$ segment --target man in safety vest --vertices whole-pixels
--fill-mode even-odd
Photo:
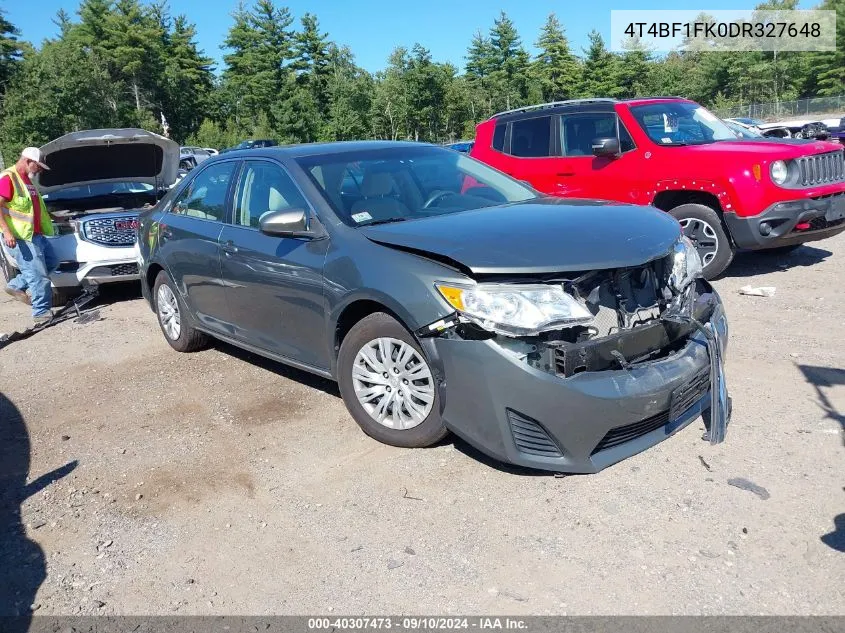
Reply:
[[[57,267],[57,259],[49,242],[45,237],[54,235],[51,217],[42,198],[32,180],[39,172],[50,168],[44,163],[40,149],[33,147],[24,149],[19,160],[10,168],[0,173],[0,232],[5,245],[14,258],[19,274],[8,282],[6,293],[19,300],[32,306],[32,314],[37,325],[48,323],[52,318],[52,293],[50,275]]]

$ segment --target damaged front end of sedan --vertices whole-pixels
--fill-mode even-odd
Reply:
[[[637,370],[658,367],[661,362],[681,359],[689,345],[706,346],[707,361],[700,361],[681,386],[672,386],[670,404],[660,418],[669,426],[697,403],[706,426],[705,438],[713,445],[724,441],[731,410],[725,379],[723,356],[727,343],[727,321],[717,292],[701,276],[701,263],[694,247],[682,236],[668,254],[639,266],[526,277],[502,275],[477,276],[474,285],[437,284],[439,292],[455,310],[451,315],[418,330],[418,337],[466,341],[487,341],[516,361],[566,383],[582,374],[600,376],[605,372],[622,372],[635,382],[643,373]],[[645,422],[630,424],[622,439],[646,430]],[[621,380],[615,377],[609,382],[621,393]],[[659,381],[660,373],[651,371],[648,381]]]

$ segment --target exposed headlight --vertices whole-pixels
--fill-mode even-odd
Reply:
[[[782,160],[776,160],[770,164],[770,172],[772,180],[777,184],[783,184],[788,179],[788,168],[786,162]]]
[[[588,323],[593,319],[592,313],[581,303],[558,286],[546,285],[518,285],[482,284],[471,286],[461,286],[437,283],[436,288],[453,308],[485,329],[509,336],[530,336],[552,329]]]
[[[701,259],[695,247],[687,237],[682,235],[673,248],[672,259],[673,257],[672,270],[669,282],[672,288],[677,292],[681,292],[698,277],[702,275],[703,268]]]

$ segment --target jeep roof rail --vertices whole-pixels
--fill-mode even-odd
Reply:
[[[679,96],[661,95],[656,95],[652,96],[642,96],[630,97],[622,100],[625,101],[650,100],[654,100],[667,99],[665,100],[675,99],[690,100],[686,97]]]
[[[526,106],[496,113],[489,118],[492,119],[507,114],[511,114],[521,112],[526,112],[566,105],[586,103],[615,103],[619,101],[614,98],[584,98],[580,99],[564,100]]]

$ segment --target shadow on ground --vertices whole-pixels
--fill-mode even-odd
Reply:
[[[236,346],[215,339],[211,339],[214,348],[223,353],[271,372],[281,377],[324,392],[328,394],[339,398],[340,394],[337,384],[333,381],[316,375],[306,371],[298,369],[245,350]]]
[[[19,410],[6,396],[0,393],[0,616],[22,616],[3,623],[3,631],[28,631],[32,603],[39,588],[46,577],[46,564],[44,552],[39,545],[28,538],[21,517],[21,506],[25,500],[71,472],[77,465],[76,460],[27,484],[30,463],[30,441],[25,422]]]
[[[843,432],[845,432],[845,413],[838,411],[830,399],[829,395],[825,393],[825,388],[845,385],[845,369],[838,368],[803,365],[797,365],[807,381],[815,388],[818,399],[817,403],[824,413],[826,419],[830,419],[839,424]],[[845,445],[845,436],[842,441]]]
[[[740,278],[749,277],[801,267],[811,267],[823,261],[828,257],[832,255],[831,251],[808,245],[802,245],[794,250],[785,252],[775,250],[743,251],[737,253],[732,263],[719,278]]]

